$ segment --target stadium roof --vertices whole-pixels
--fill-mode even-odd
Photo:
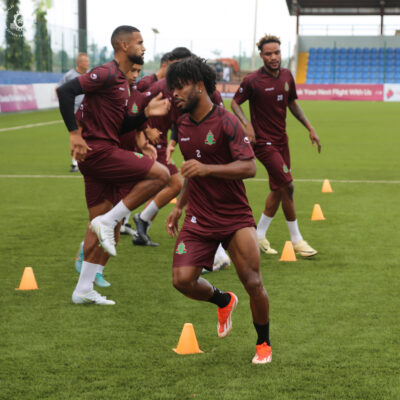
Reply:
[[[290,15],[321,15],[319,16],[326,15],[400,15],[400,0],[286,0]]]

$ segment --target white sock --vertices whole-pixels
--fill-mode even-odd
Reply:
[[[257,235],[258,239],[262,239],[265,238],[266,234],[267,231],[273,219],[273,217],[269,217],[262,213],[261,217],[257,226]]]
[[[103,274],[103,273],[105,266],[103,266],[99,264],[97,264],[98,270],[97,268],[97,273],[102,274]]]
[[[93,290],[93,283],[98,269],[98,265],[83,260],[80,276],[76,287],[75,290],[78,294],[85,294]]]
[[[111,210],[103,215],[101,219],[107,225],[114,227],[127,215],[130,211],[125,205],[122,200],[117,204]]]
[[[77,161],[73,158],[72,159],[72,165],[74,166],[78,166],[78,165]]]
[[[291,240],[293,244],[296,244],[302,240],[303,240],[303,238],[299,230],[298,225],[297,219],[294,221],[286,221],[289,229],[290,237],[291,235]]]
[[[131,214],[131,212],[129,212],[129,214],[125,216],[123,223],[124,224],[130,223],[129,222]]]
[[[219,244],[218,249],[217,247],[216,255],[214,255],[220,259],[229,258],[229,257],[222,245],[223,244]]]
[[[148,206],[141,212],[140,217],[143,220],[147,222],[151,222],[151,219],[156,215],[159,210],[159,209],[153,199]]]

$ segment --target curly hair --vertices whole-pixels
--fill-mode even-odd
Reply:
[[[169,90],[179,89],[188,84],[195,84],[199,82],[203,82],[207,92],[210,96],[216,89],[216,74],[214,70],[210,65],[206,64],[206,60],[197,56],[193,56],[174,63],[169,66],[166,76],[167,85]]]
[[[281,41],[280,40],[277,36],[271,35],[264,35],[259,41],[257,44],[257,46],[260,52],[262,51],[262,48],[264,44],[271,43],[277,43],[280,45],[281,45]]]

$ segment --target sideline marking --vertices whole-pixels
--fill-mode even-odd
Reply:
[[[1,128],[0,131],[1,132],[18,130],[28,128],[43,126],[50,125],[63,122],[62,120],[53,120],[55,121],[51,121],[33,124],[29,124],[25,125],[17,126],[6,128]]]

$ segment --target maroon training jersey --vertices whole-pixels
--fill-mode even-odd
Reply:
[[[242,82],[233,99],[240,105],[247,100],[249,100],[251,118],[251,122],[254,128],[256,136],[256,143],[259,145],[264,145],[269,142],[273,144],[284,144],[288,142],[286,130],[286,112],[289,101],[297,99],[295,83],[291,72],[287,69],[281,68],[279,76],[276,78],[269,74],[263,66],[261,68],[245,77]]]
[[[162,133],[160,136],[160,140],[157,147],[167,147],[168,138],[167,137],[168,132],[172,125],[174,117],[173,118],[174,112],[171,106],[171,110],[164,116],[160,117],[153,117],[149,119],[147,123],[150,127],[158,129]],[[167,98],[173,105],[172,98],[172,94],[167,88],[166,79],[164,78],[157,81],[151,85],[148,89],[145,94],[147,103],[161,92],[163,98]]]
[[[128,114],[134,115],[144,110],[146,101],[145,96],[136,89],[135,90],[135,86],[131,86],[131,94],[129,98],[128,105]],[[136,129],[132,131],[124,134],[120,136],[120,146],[124,149],[132,151],[137,151],[139,150],[136,144],[136,136],[138,132]]]
[[[119,134],[127,109],[130,92],[129,84],[125,74],[118,67],[118,63],[114,60],[95,68],[89,72],[77,77],[83,90],[85,97],[78,112],[79,116],[79,121],[82,126],[82,137],[86,140],[104,140],[119,143]]]
[[[138,90],[141,92],[145,92],[152,84],[158,80],[156,74],[151,74],[145,76],[138,81],[136,85]]]
[[[178,138],[180,149],[185,160],[195,159],[204,164],[227,164],[237,160],[248,160],[254,158],[254,153],[245,134],[240,122],[235,116],[222,107],[216,105],[201,122],[197,123],[190,118],[189,114],[182,115],[178,122]],[[246,195],[245,187],[242,180],[233,180],[208,176],[188,178],[188,202],[186,212],[186,220],[190,219],[192,223],[190,227],[194,230],[219,230],[228,228],[234,228],[237,222],[249,221],[250,226],[255,224]]]
[[[219,91],[215,90],[210,96],[211,101],[215,104],[220,106],[224,107],[224,105],[222,97]]]

